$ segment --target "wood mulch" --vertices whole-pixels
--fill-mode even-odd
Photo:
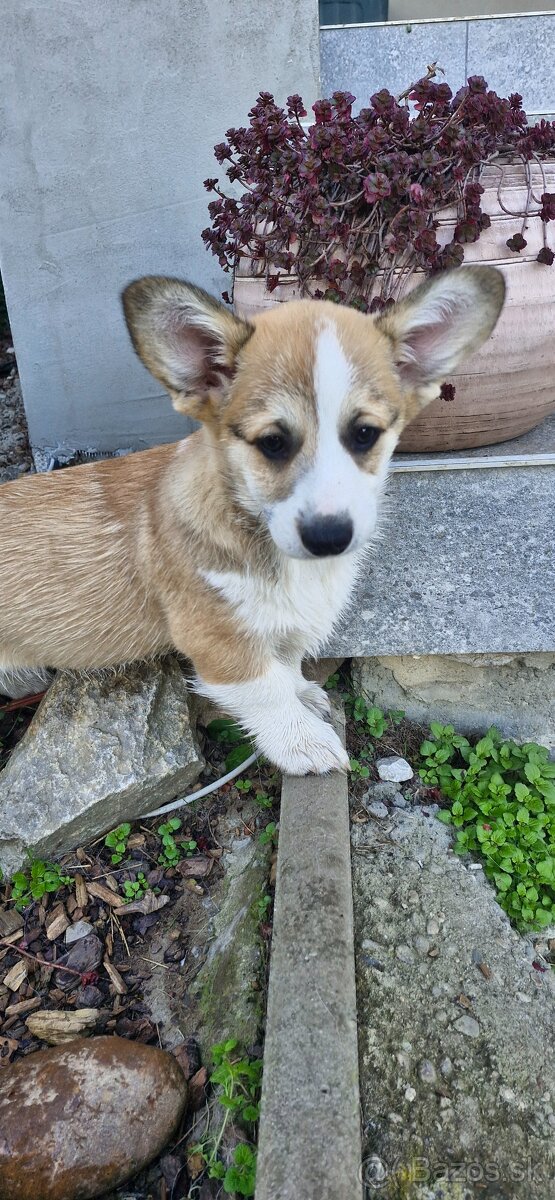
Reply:
[[[47,1046],[50,1027],[66,1022],[73,1033],[111,1034],[166,1048],[165,1030],[157,1024],[145,999],[146,984],[155,968],[174,973],[181,986],[183,974],[193,975],[200,964],[188,961],[189,943],[184,902],[209,901],[211,888],[222,879],[222,846],[218,839],[218,821],[231,806],[240,812],[244,795],[229,783],[193,809],[180,809],[181,827],[174,835],[178,848],[193,840],[197,846],[172,867],[158,861],[163,851],[159,827],[169,816],[133,824],[122,861],[113,865],[104,837],[58,860],[59,872],[71,881],[16,911],[9,882],[0,883],[0,1086],[3,1068]],[[193,1036],[173,1049],[190,1083],[192,1102],[176,1141],[136,1179],[111,1193],[105,1200],[178,1200],[190,1196],[203,1200],[218,1196],[221,1183],[200,1179],[196,1189],[187,1167],[188,1130],[196,1112],[207,1101],[207,1071]],[[0,737],[13,744],[33,712],[24,708],[3,716]],[[225,773],[222,747],[207,745],[204,750],[210,760],[199,787]],[[124,884],[137,882],[140,874],[146,879],[147,892],[126,904]],[[86,935],[68,946],[65,936],[79,920],[93,927]],[[277,796],[277,781],[253,768],[258,784]],[[240,822],[235,833],[258,835]],[[264,826],[273,816],[261,808],[260,823]],[[93,1016],[81,1017],[79,1010],[93,1010]],[[267,924],[261,934],[269,939]]]

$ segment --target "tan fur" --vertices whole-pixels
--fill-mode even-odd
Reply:
[[[154,655],[175,646],[192,660],[206,682],[232,683],[255,678],[264,670],[270,651],[204,578],[204,571],[238,571],[278,582],[284,561],[260,519],[244,507],[245,482],[254,480],[270,501],[287,495],[302,457],[309,461],[314,448],[314,333],[329,319],[353,365],[354,381],[345,420],[357,414],[366,423],[398,433],[430,392],[404,383],[396,360],[400,335],[394,312],[377,323],[360,313],[322,302],[300,301],[262,314],[250,323],[240,321],[204,293],[178,281],[153,278],[131,285],[123,300],[135,347],[147,366],[165,383],[177,408],[203,418],[206,425],[183,443],[163,446],[127,457],[18,480],[0,487],[0,666],[102,667]],[[286,417],[300,439],[299,459],[281,466],[266,460],[251,442],[276,428],[278,418]],[[377,442],[362,467],[374,473],[386,452]],[[182,349],[182,325],[194,327],[194,335]],[[500,290],[490,271],[486,289]],[[489,307],[499,311],[499,293]]]

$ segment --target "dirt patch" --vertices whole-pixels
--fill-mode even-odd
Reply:
[[[0,887],[0,1079],[2,1067],[47,1046],[34,1018],[65,1012],[74,1015],[83,1008],[96,1010],[93,1034],[113,1034],[173,1051],[192,1085],[193,1105],[173,1145],[136,1179],[109,1194],[108,1200],[179,1200],[190,1195],[206,1200],[217,1195],[222,1183],[195,1175],[186,1150],[215,1105],[206,1080],[211,1068],[210,1041],[238,1034],[246,1053],[259,1057],[269,934],[269,906],[258,907],[261,895],[269,894],[271,845],[259,840],[278,798],[277,776],[253,767],[250,785],[243,779],[174,814],[181,824],[168,829],[173,814],[125,827],[106,844],[104,838],[63,857],[57,865],[57,888],[50,893],[48,872],[27,870],[28,885],[38,894],[14,899],[25,888],[20,876]],[[202,972],[208,959],[216,960],[222,925],[235,920],[228,904],[245,851],[257,870],[242,877],[243,892],[235,906],[248,930],[243,962],[243,994],[236,1009],[234,993],[213,994]],[[207,744],[209,760],[200,787],[225,773],[224,749]],[[206,994],[212,1003],[207,1021]],[[68,944],[73,932],[82,936]],[[229,963],[239,977],[241,970]]]

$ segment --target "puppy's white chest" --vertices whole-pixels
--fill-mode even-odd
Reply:
[[[288,559],[283,564],[281,576],[278,581],[269,581],[258,575],[235,572],[204,572],[204,577],[230,604],[248,631],[265,639],[276,640],[293,635],[300,636],[307,652],[315,652],[331,632],[339,616],[349,599],[360,563],[360,554],[325,561]]]

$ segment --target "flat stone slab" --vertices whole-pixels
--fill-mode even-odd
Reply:
[[[16,747],[0,777],[0,865],[7,876],[22,865],[29,850],[37,857],[51,856],[88,841],[126,820],[133,820],[181,794],[196,781],[204,765],[190,725],[185,678],[175,658],[135,666],[117,673],[60,674],[46,695],[24,737]]]
[[[349,855],[347,778],[337,772],[325,777],[284,778],[283,782],[259,1140],[256,1200],[356,1200],[362,1197],[356,1017],[351,884]]]
[[[327,645],[327,654],[347,657],[416,654],[463,654],[550,651],[555,650],[555,555],[552,550],[555,507],[555,465],[393,474],[389,482],[382,521],[382,535],[370,554],[349,612]]]
[[[361,1084],[364,1133],[363,1175],[369,1197],[375,1193],[387,1200],[465,1200],[482,1195],[497,1200],[552,1200],[555,1195],[555,980],[547,964],[536,954],[532,943],[513,930],[482,873],[452,854],[449,829],[420,810],[395,810],[384,820],[357,825],[352,832]]]

